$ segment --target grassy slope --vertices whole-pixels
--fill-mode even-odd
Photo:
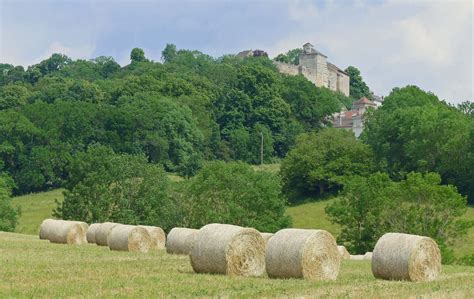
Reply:
[[[37,234],[40,225],[43,220],[51,217],[52,210],[56,207],[55,200],[63,201],[62,189],[57,189],[52,191],[26,195],[13,198],[13,205],[21,208],[22,213],[17,227],[15,232],[26,234]]]
[[[312,202],[290,207],[287,209],[287,213],[292,217],[293,221],[293,227],[299,228],[318,229],[324,229],[337,236],[340,230],[340,226],[336,224],[332,224],[327,216],[325,212],[325,208],[332,200],[323,200],[325,201]]]
[[[40,240],[35,236],[6,233],[0,233],[0,297],[138,297],[227,296],[237,297],[278,296],[290,297],[301,296],[314,297],[318,296],[379,298],[384,297],[424,297],[429,296],[449,298],[456,297],[468,297],[473,292],[474,276],[474,267],[448,266],[443,267],[443,273],[438,281],[429,283],[414,283],[376,280],[372,277],[369,261],[343,261],[338,280],[327,282],[315,282],[293,279],[285,280],[262,278],[243,278],[193,273],[188,257],[168,255],[163,252],[143,254],[124,252],[111,252],[108,248],[91,245],[73,246],[54,244]]]

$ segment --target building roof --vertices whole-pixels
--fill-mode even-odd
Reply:
[[[237,56],[242,57],[248,57],[253,55],[253,51],[251,50],[246,50],[239,52],[237,55]]]
[[[368,99],[369,98],[363,97],[362,98],[353,103],[353,105],[371,105],[376,106],[376,104]]]
[[[339,68],[335,65],[329,62],[327,63],[328,67],[335,69],[339,72],[346,74],[348,77],[349,75],[349,74],[343,70]]]
[[[344,118],[351,118],[359,114],[359,111],[357,110],[350,110],[346,112],[344,112]]]

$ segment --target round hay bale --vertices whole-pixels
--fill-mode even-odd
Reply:
[[[88,243],[87,240],[87,233],[89,226],[86,222],[78,221],[72,221],[70,222],[74,222],[80,225],[84,232],[83,236],[84,234],[83,244],[87,244]]]
[[[95,236],[95,240],[97,245],[102,246],[108,246],[107,240],[112,230],[115,226],[119,225],[121,224],[109,222],[105,222],[100,225],[100,226],[96,231]]]
[[[166,240],[166,236],[165,233],[162,228],[153,226],[140,226],[147,230],[152,240],[152,244],[150,249],[159,250],[165,249]]]
[[[43,219],[41,226],[40,224],[39,238],[42,240],[47,240],[47,235],[49,227],[51,226],[54,221],[58,221],[54,219],[45,219],[44,221]]]
[[[363,257],[364,257],[364,260],[369,260],[371,261],[372,259],[373,253],[371,252],[366,252]]]
[[[197,229],[184,228],[180,227],[175,227],[169,232],[166,241],[166,249],[167,253],[172,254],[178,254],[189,255],[195,237],[198,231]]]
[[[136,252],[147,253],[152,245],[152,240],[148,232],[144,227],[129,225],[116,225],[112,230],[108,237],[108,242],[110,250],[127,251]]]
[[[338,248],[339,254],[341,255],[342,259],[350,259],[350,257],[351,257],[349,253],[345,247],[346,246],[337,246]]]
[[[212,273],[227,274],[233,276],[259,276],[265,273],[265,241],[258,231],[252,228],[247,228],[226,224],[208,224],[200,229],[196,235],[191,250],[190,256],[192,266],[195,272],[200,273]]]
[[[96,243],[96,233],[99,228],[100,227],[102,223],[94,223],[89,226],[89,227],[86,234],[86,238],[88,243]]]
[[[357,260],[361,261],[359,260],[364,260],[365,255],[350,255],[350,260]]]
[[[274,278],[302,278],[314,280],[335,280],[338,276],[341,260],[335,239],[330,233],[324,230],[288,229],[284,229],[279,231],[268,241],[266,252],[266,269],[269,277]]]
[[[272,233],[261,233],[261,237],[262,236],[266,243],[272,238],[274,234]]]
[[[441,255],[437,243],[432,239],[428,237],[398,233],[387,233],[378,240],[373,251],[372,264],[372,269],[373,275],[377,278],[392,280],[427,281],[435,280],[441,271]]]
[[[85,232],[83,226],[79,223],[74,221],[70,221],[50,219],[45,219],[42,223],[40,227],[40,239],[46,239],[53,243],[70,244],[79,245],[84,244],[85,238]]]

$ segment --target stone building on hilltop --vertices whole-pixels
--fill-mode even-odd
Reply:
[[[276,61],[274,62],[280,72],[291,75],[302,75],[318,87],[328,87],[330,90],[342,92],[344,95],[349,96],[349,75],[344,71],[340,69],[335,65],[327,61],[327,56],[315,50],[313,45],[307,42],[303,47],[303,52],[299,54],[299,65],[295,65]]]
[[[377,109],[378,106],[375,102],[371,101],[365,97],[364,97],[359,100],[354,102],[352,105],[351,110],[338,112],[333,115],[333,128],[339,128],[349,130],[353,132],[357,138],[359,137],[363,130],[364,124],[364,115],[366,111],[370,108]]]
[[[245,58],[248,57],[268,57],[268,53],[262,50],[257,49],[255,50],[248,50],[242,51],[237,54],[237,57]]]

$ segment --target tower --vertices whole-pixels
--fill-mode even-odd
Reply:
[[[311,43],[307,43],[303,45],[303,52],[299,54],[299,58],[300,74],[302,74],[315,84],[317,86],[322,87],[320,86],[328,87],[328,77],[327,56],[317,51]]]

